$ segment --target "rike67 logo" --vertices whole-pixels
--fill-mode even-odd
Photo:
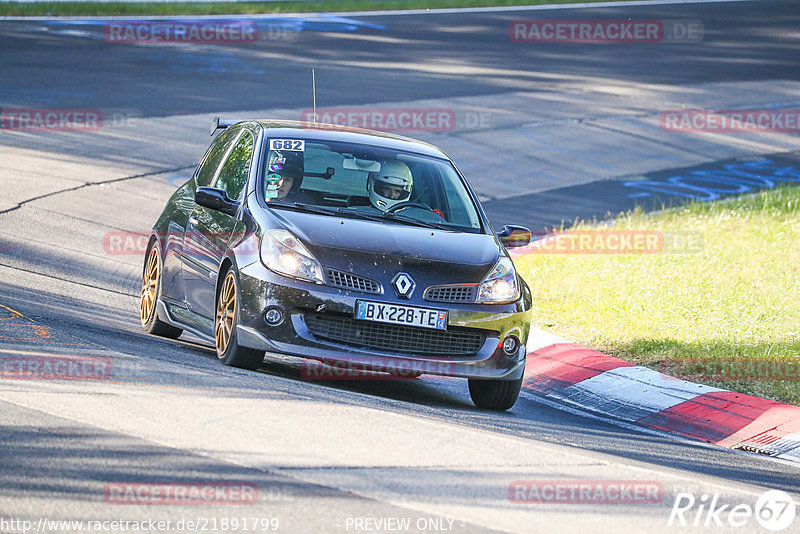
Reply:
[[[692,493],[677,493],[668,522],[668,526],[687,527],[708,527],[719,531],[730,532],[736,529],[742,529],[742,532],[752,532],[757,524],[767,530],[775,532],[786,530],[793,524],[796,514],[796,504],[788,493],[778,490],[770,490],[760,496],[754,506],[744,503],[730,504],[722,504],[718,492],[712,495],[703,494],[698,498]]]

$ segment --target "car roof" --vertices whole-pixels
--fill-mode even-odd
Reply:
[[[268,137],[277,137],[336,141],[362,144],[421,154],[439,158],[450,159],[443,151],[431,144],[403,136],[388,133],[329,124],[298,121],[262,119],[258,120],[249,120],[240,122],[255,122],[264,128]]]

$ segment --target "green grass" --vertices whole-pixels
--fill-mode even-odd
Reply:
[[[639,212],[622,215],[613,221],[611,228],[671,232],[699,232],[702,236],[702,250],[692,253],[624,254],[531,254],[517,258],[516,265],[534,292],[534,323],[576,342],[633,362],[658,369],[662,362],[673,359],[756,360],[800,361],[800,188],[788,186],[752,195],[713,203],[696,203],[650,215]],[[800,381],[723,381],[703,380],[715,386],[800,405]],[[583,223],[570,230],[590,230],[598,227]]]
[[[292,1],[260,2],[169,2],[135,3],[113,2],[104,3],[92,2],[43,2],[39,3],[5,2],[0,3],[0,16],[122,16],[145,15],[195,15],[250,14],[382,10],[498,6],[532,5],[606,1],[604,0],[296,0]]]

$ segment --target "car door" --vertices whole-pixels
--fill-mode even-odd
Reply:
[[[191,269],[194,256],[184,256],[184,235],[188,219],[192,216],[195,206],[194,198],[197,186],[209,186],[215,177],[220,166],[232,144],[237,139],[239,132],[237,127],[225,131],[212,142],[188,182],[177,189],[169,219],[168,228],[164,238],[164,277],[162,281],[162,300],[177,307],[172,308],[173,312],[180,314],[186,303],[184,284],[184,270]]]
[[[206,207],[196,205],[187,223],[184,235],[184,280],[187,304],[190,311],[199,316],[204,327],[213,327],[216,282],[218,274],[217,270],[224,256],[232,233],[237,226],[238,218]],[[241,129],[230,144],[223,160],[216,171],[209,185],[224,190],[230,199],[241,202],[250,171],[255,143],[255,135],[247,128]],[[203,181],[199,175],[198,184]]]

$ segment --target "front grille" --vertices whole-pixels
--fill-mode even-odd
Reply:
[[[326,274],[327,284],[339,288],[373,294],[381,294],[382,291],[381,286],[378,282],[370,279],[342,271],[327,269]]]
[[[453,285],[449,286],[431,286],[425,291],[423,299],[434,302],[452,303],[475,302],[476,289],[477,285]]]
[[[408,326],[362,321],[350,317],[328,314],[318,314],[310,313],[305,315],[306,325],[316,337],[335,341],[355,347],[366,348],[402,353],[448,355],[453,356],[457,355],[462,356],[474,355],[484,344],[486,335],[480,331],[456,327],[446,330],[437,330]]]

